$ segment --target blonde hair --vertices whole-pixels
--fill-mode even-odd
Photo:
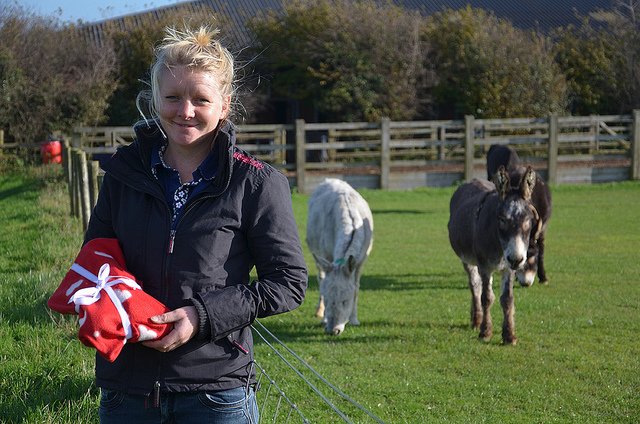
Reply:
[[[180,66],[186,66],[194,70],[210,73],[214,76],[223,99],[232,98],[235,93],[234,80],[234,57],[216,38],[220,33],[219,29],[214,29],[208,26],[204,25],[195,30],[185,27],[182,31],[172,27],[165,28],[165,36],[162,41],[155,49],[156,62],[152,65],[150,79],[151,93],[141,93],[138,97],[138,108],[141,112],[140,103],[141,97],[146,97],[149,102],[149,108],[153,119],[158,116],[158,108],[160,101],[159,85],[162,70]],[[229,109],[227,118],[231,113]],[[231,101],[228,108],[231,108]]]

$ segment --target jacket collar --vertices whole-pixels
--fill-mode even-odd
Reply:
[[[151,158],[154,145],[166,142],[166,138],[157,119],[138,121],[134,126],[135,140],[131,145],[120,148],[114,155],[111,160],[105,163],[104,170],[120,178],[127,184],[134,185],[141,179],[139,174],[144,173],[148,178],[141,178],[147,181],[153,179],[151,169]],[[233,166],[233,151],[236,139],[236,128],[230,121],[224,120],[218,127],[214,142],[218,160],[216,178],[206,191],[219,194],[226,190],[230,182]],[[144,183],[145,188],[149,185]]]

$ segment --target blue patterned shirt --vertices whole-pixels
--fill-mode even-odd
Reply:
[[[212,149],[210,153],[196,170],[192,174],[194,180],[184,183],[180,182],[179,172],[168,165],[164,160],[164,156],[167,147],[167,143],[163,143],[155,146],[152,151],[151,162],[151,169],[153,174],[163,187],[167,204],[171,207],[172,213],[172,223],[171,228],[174,230],[188,200],[200,192],[214,179],[217,168],[217,158],[216,149]]]

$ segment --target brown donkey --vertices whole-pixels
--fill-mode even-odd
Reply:
[[[490,309],[495,298],[492,286],[492,274],[498,270],[502,271],[502,284],[500,300],[504,315],[502,331],[502,340],[504,344],[516,344],[514,315],[515,311],[513,285],[516,271],[522,269],[525,265],[531,237],[537,238],[542,228],[542,222],[531,202],[531,196],[536,180],[536,175],[532,168],[528,167],[519,181],[515,181],[518,185],[512,187],[508,172],[501,166],[495,176],[493,183],[476,179],[459,187],[453,195],[450,202],[450,219],[448,225],[450,243],[453,249],[462,262],[467,274],[472,295],[471,310],[471,321],[473,328],[480,330],[479,338],[489,341],[493,333]]]
[[[516,273],[516,277],[522,286],[531,286],[537,273],[539,284],[549,284],[544,264],[545,258],[545,239],[546,229],[551,216],[552,208],[552,201],[550,189],[538,173],[536,175],[536,182],[531,194],[531,201],[542,220],[542,229],[537,239],[531,238],[529,248],[527,262],[524,268]],[[492,144],[487,154],[487,171],[488,179],[492,179],[500,165],[504,165],[510,176],[510,180],[519,180],[527,167],[522,163],[516,151],[511,146]]]

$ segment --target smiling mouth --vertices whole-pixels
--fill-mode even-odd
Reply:
[[[197,125],[189,124],[185,124],[177,123],[173,123],[176,125],[183,128],[195,128],[196,126]]]

